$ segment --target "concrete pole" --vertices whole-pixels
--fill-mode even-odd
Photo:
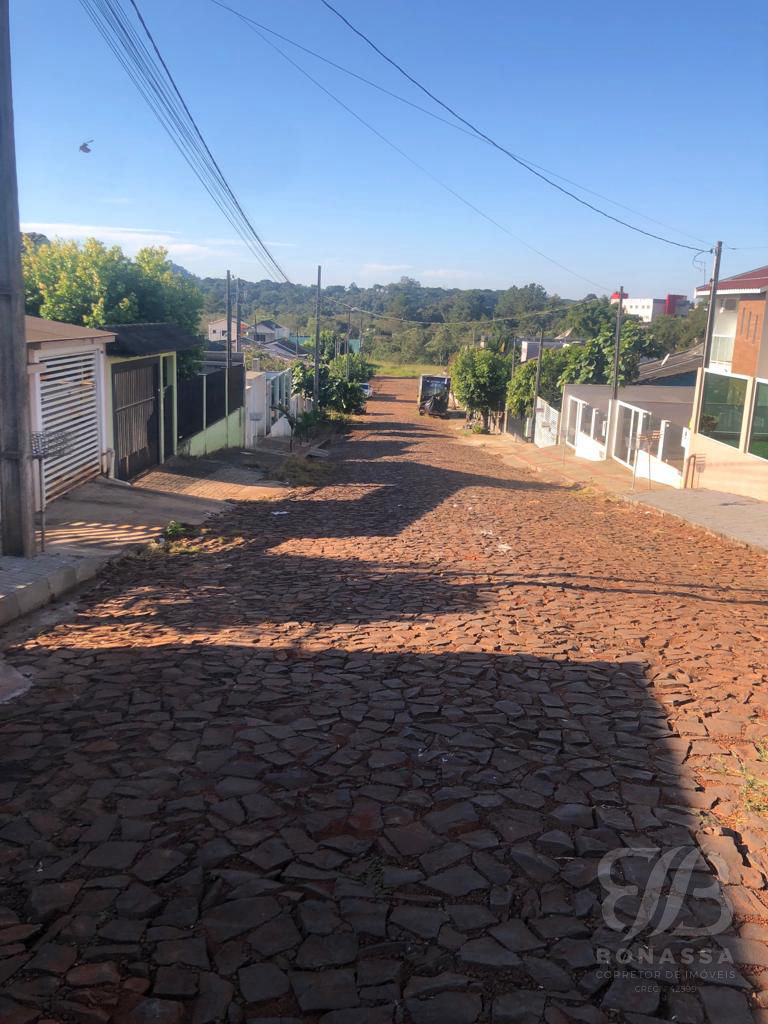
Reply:
[[[702,359],[701,370],[697,384],[691,422],[691,428],[693,432],[698,432],[698,427],[706,379],[705,372],[710,360],[713,335],[716,316],[716,296],[719,279],[722,245],[722,241],[716,241],[714,249],[713,273],[711,281],[709,302]]]
[[[534,398],[532,428],[532,433],[531,440],[535,441],[535,435],[537,416],[537,406],[540,388],[542,360],[544,345],[544,332],[542,328],[540,332],[535,381]]]
[[[24,290],[21,266],[21,252],[10,61],[9,0],[0,0],[0,538],[0,554],[28,557],[34,556],[34,504],[30,450],[30,425],[24,313]]]
[[[612,400],[617,401],[619,381],[618,382],[619,372],[620,338],[622,322],[623,302],[623,284],[619,289],[619,297],[616,320],[614,352],[612,390]]]
[[[315,313],[316,319],[314,349],[314,369],[313,392],[313,410],[316,414],[319,410],[320,386],[320,307],[321,285],[321,266],[318,264],[317,275]]]

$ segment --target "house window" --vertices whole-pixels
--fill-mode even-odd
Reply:
[[[752,454],[768,460],[768,382],[757,382],[756,386],[755,401],[751,426],[748,451]]]
[[[746,379],[708,372],[705,376],[701,411],[698,432],[728,445],[738,448],[739,444],[744,413],[747,383]]]

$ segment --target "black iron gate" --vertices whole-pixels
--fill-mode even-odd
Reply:
[[[128,480],[159,462],[159,360],[147,359],[112,365],[115,454],[115,472],[119,479]]]

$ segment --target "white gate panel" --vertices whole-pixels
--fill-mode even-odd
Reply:
[[[97,355],[94,351],[41,358],[43,369],[39,377],[42,430],[47,431],[65,431],[68,436],[68,448],[63,454],[46,458],[44,462],[44,482],[46,503],[101,472],[101,443],[99,418],[98,367]]]

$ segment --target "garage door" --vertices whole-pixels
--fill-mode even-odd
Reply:
[[[47,432],[65,432],[67,436],[67,448],[63,453],[46,458],[44,462],[44,481],[46,502],[101,473],[101,442],[99,424],[99,399],[97,385],[97,355],[92,352],[41,358],[44,368],[39,375],[41,406],[42,429]]]

